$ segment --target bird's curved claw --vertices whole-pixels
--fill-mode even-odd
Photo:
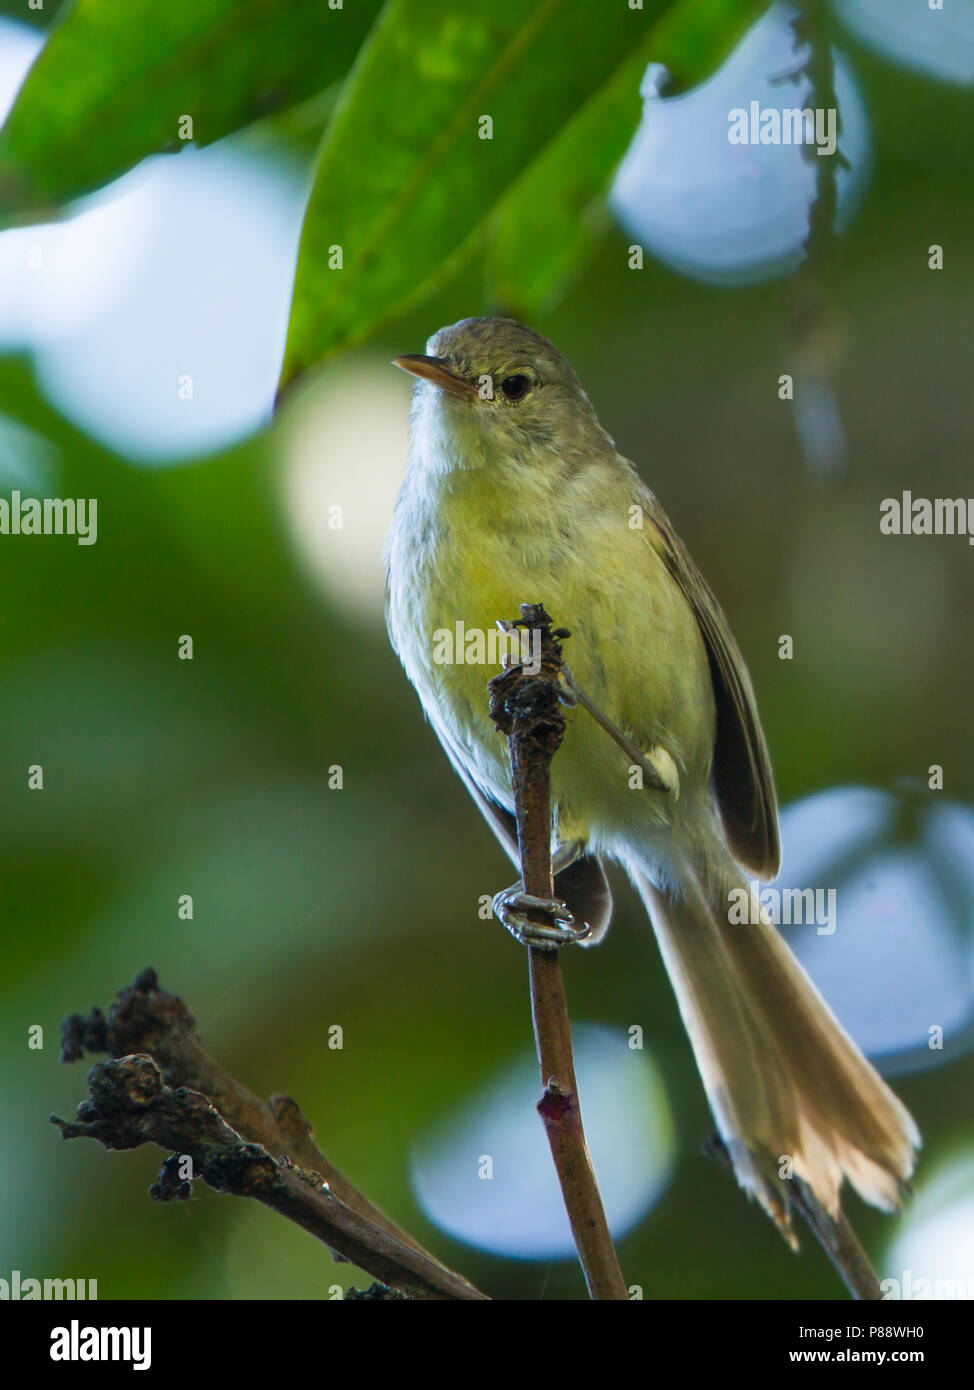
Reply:
[[[492,903],[494,913],[508,931],[523,945],[537,949],[552,950],[583,941],[590,931],[588,924],[576,928],[574,917],[562,900],[540,898],[525,893],[516,886],[497,893]],[[551,922],[539,922],[528,916],[528,912],[547,915]]]

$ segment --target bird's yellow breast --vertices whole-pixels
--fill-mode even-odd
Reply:
[[[500,487],[487,469],[479,469],[446,478],[423,523],[413,514],[401,526],[414,540],[396,556],[390,596],[390,621],[400,654],[428,710],[476,780],[509,804],[509,770],[505,743],[489,720],[487,683],[499,668],[490,640],[498,621],[517,619],[522,603],[543,603],[556,624],[572,632],[564,647],[566,660],[582,689],[642,748],[662,742],[682,770],[705,780],[713,744],[713,696],[705,651],[696,621],[646,531],[631,528],[628,477],[605,470],[553,494],[548,480],[520,479],[518,488]],[[615,803],[623,820],[634,810],[628,786],[629,759],[584,710],[574,710],[553,770],[553,793],[562,823],[584,835],[591,824],[611,820]]]

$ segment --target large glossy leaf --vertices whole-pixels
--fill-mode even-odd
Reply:
[[[764,7],[753,0],[681,0],[656,23],[609,79],[586,103],[502,198],[488,225],[486,278],[488,298],[526,320],[545,310],[584,263],[608,220],[602,199],[641,119],[640,83],[648,62],[664,64],[671,78],[666,92],[676,93],[698,83],[715,70],[727,52]]]
[[[352,72],[324,139],[303,233],[282,383],[324,355],[364,339],[380,321],[429,288],[445,264],[575,111],[605,82],[669,6],[666,0],[648,0],[641,11],[620,3],[599,6],[579,0],[473,0],[459,9],[427,0],[390,0]],[[492,122],[492,138],[484,138],[486,117]]]
[[[338,10],[323,0],[101,0],[88,0],[65,8],[27,79],[0,136],[0,212],[44,210],[108,182],[150,154],[180,147],[180,121],[191,116],[193,140],[205,145],[272,111],[286,108],[343,78],[380,7],[380,0],[349,0]]]

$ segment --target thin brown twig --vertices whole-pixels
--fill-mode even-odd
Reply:
[[[838,1218],[833,1218],[817,1199],[809,1186],[800,1177],[792,1176],[788,1198],[806,1223],[852,1296],[856,1301],[881,1301],[883,1296],[878,1276],[847,1217],[840,1211]],[[719,1134],[713,1134],[704,1147],[708,1156],[718,1158],[733,1172],[733,1165],[726,1147]]]
[[[829,1215],[805,1182],[795,1176],[795,1204],[854,1299],[858,1301],[881,1301],[883,1296],[878,1276],[847,1217],[840,1211],[837,1219]]]
[[[582,1125],[572,1051],[569,1018],[558,951],[530,947],[529,966],[535,1039],[544,1093],[538,1107],[546,1131],[580,1261],[591,1299],[627,1300],[628,1294],[603,1208]],[[541,670],[532,675],[515,665],[490,682],[491,717],[509,740],[524,893],[548,900],[554,893],[551,858],[550,764],[564,733],[560,688],[561,648],[551,631],[552,620],[541,605],[522,605],[520,625],[538,630],[541,642]]]

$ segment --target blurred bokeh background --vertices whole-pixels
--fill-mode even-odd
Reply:
[[[0,868],[3,963],[0,986],[0,1275],[97,1278],[101,1298],[315,1298],[368,1279],[262,1208],[197,1188],[190,1202],[158,1207],[146,1198],[161,1156],[62,1145],[47,1115],[69,1116],[84,1092],[84,1072],[57,1063],[60,1018],[109,1001],[147,963],[187,1002],[215,1056],[257,1093],[293,1093],[332,1161],[399,1221],[495,1297],[583,1297],[539,1122],[524,953],[477,909],[511,870],[431,735],[384,636],[381,544],[406,458],[409,381],[388,364],[446,322],[480,312],[524,313],[568,355],[618,445],[656,491],[722,602],[752,670],[784,809],[784,883],[837,888],[837,932],[784,928],[839,1015],[894,1083],[925,1134],[914,1199],[900,1221],[847,1202],[882,1278],[974,1279],[974,790],[971,548],[964,536],[885,536],[878,526],[884,497],[968,497],[971,487],[971,324],[974,313],[974,5],[838,0],[826,14],[842,121],[837,227],[806,257],[810,208],[822,191],[807,149],[729,144],[728,108],[804,104],[791,10],[757,8],[711,77],[673,93],[657,70],[642,81],[643,117],[610,194],[577,209],[593,242],[583,264],[537,301],[491,272],[503,220],[420,299],[299,380],[270,424],[319,126],[273,115],[209,146],[156,156],[48,222],[9,216],[0,232],[0,494],[98,498],[98,540],[0,535]],[[649,1298],[838,1297],[842,1290],[808,1235],[798,1259],[701,1149],[713,1126],[649,926],[619,875],[615,926],[599,951],[563,957],[578,1046],[583,1113],[627,1280]],[[0,5],[0,114],[13,102],[51,18]],[[32,765],[43,766],[43,791],[27,788]],[[779,398],[781,376],[794,377],[795,400]]]

